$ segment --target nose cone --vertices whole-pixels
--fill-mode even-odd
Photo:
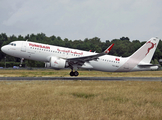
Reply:
[[[4,47],[1,47],[1,51],[3,52],[4,51]]]
[[[5,53],[6,51],[6,47],[4,45],[2,48],[1,46],[1,51]]]

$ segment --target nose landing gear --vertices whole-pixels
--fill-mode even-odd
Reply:
[[[21,61],[19,66],[22,67],[22,66],[24,59],[25,58],[21,58]]]

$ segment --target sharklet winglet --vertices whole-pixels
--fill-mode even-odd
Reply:
[[[104,53],[108,54],[114,45],[114,43],[110,45],[104,52]]]

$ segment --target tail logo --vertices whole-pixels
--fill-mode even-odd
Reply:
[[[147,44],[150,43],[152,45],[149,49],[148,47],[148,51],[145,56],[150,52],[150,50],[154,48],[155,45],[156,47],[156,43],[154,44],[150,41],[148,41]]]

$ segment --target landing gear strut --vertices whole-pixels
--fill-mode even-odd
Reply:
[[[78,76],[79,74],[77,71],[73,72],[72,70],[70,73],[70,76]]]
[[[19,66],[22,67],[22,64],[24,60],[24,58],[21,58],[21,61]]]

